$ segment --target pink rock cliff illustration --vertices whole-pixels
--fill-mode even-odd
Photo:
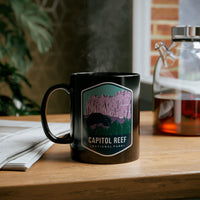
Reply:
[[[107,96],[103,95],[100,97],[92,95],[91,95],[87,101],[85,112],[85,116],[88,116],[94,113],[98,113],[109,116],[113,118],[124,119],[124,118],[129,119],[131,118],[131,111],[132,107],[131,102],[131,92],[127,91],[119,91],[113,96]]]

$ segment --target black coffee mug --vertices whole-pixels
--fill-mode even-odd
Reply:
[[[71,155],[72,159],[83,162],[92,163],[105,163],[109,164],[114,163],[123,163],[132,161],[138,159],[139,155],[139,102],[140,82],[140,78],[139,74],[133,73],[106,73],[85,72],[81,73],[75,73],[71,75],[70,85],[64,84],[56,85],[47,90],[42,102],[41,111],[41,118],[44,131],[47,137],[52,141],[56,143],[71,143]],[[70,95],[71,101],[71,133],[66,135],[62,138],[56,137],[49,129],[46,117],[47,103],[50,96],[55,90],[64,90]]]

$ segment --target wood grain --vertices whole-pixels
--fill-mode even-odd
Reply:
[[[55,144],[52,148],[48,150],[40,160],[26,172],[6,171],[0,171],[0,199],[42,199],[46,198],[51,199],[125,199],[161,199],[200,198],[200,137],[187,137],[158,135],[153,133],[153,116],[152,112],[141,112],[141,126],[140,149],[140,158],[136,161],[124,164],[108,165],[100,165],[81,163],[71,160],[70,155],[70,149],[69,145],[63,145]],[[50,115],[49,121],[63,122],[70,119],[68,115]],[[22,120],[40,120],[39,116],[30,116],[26,117],[9,117],[9,119]]]

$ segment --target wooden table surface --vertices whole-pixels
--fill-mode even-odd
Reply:
[[[58,200],[67,199],[71,200],[76,199],[90,199],[94,200],[103,199],[163,199],[200,198],[200,137],[188,137],[156,135],[153,132],[153,116],[152,112],[141,112],[141,121],[140,154],[140,158],[136,161],[124,164],[106,165],[87,164],[74,161],[70,159],[70,149],[69,145],[60,144],[56,144],[47,151],[41,159],[26,172],[8,171],[0,171],[0,200],[5,200],[10,199],[14,200],[21,199],[56,199]],[[48,121],[60,122],[69,121],[69,115],[50,115]],[[32,120],[36,121],[40,120],[40,116],[28,116],[26,117],[5,117],[0,119]]]

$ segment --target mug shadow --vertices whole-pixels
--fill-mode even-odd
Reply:
[[[69,148],[56,148],[55,150],[55,146],[58,147],[60,147],[60,145],[55,145],[50,149],[49,150],[49,151],[43,155],[43,160],[51,162],[74,162],[76,161],[72,160],[70,150],[67,149]]]

